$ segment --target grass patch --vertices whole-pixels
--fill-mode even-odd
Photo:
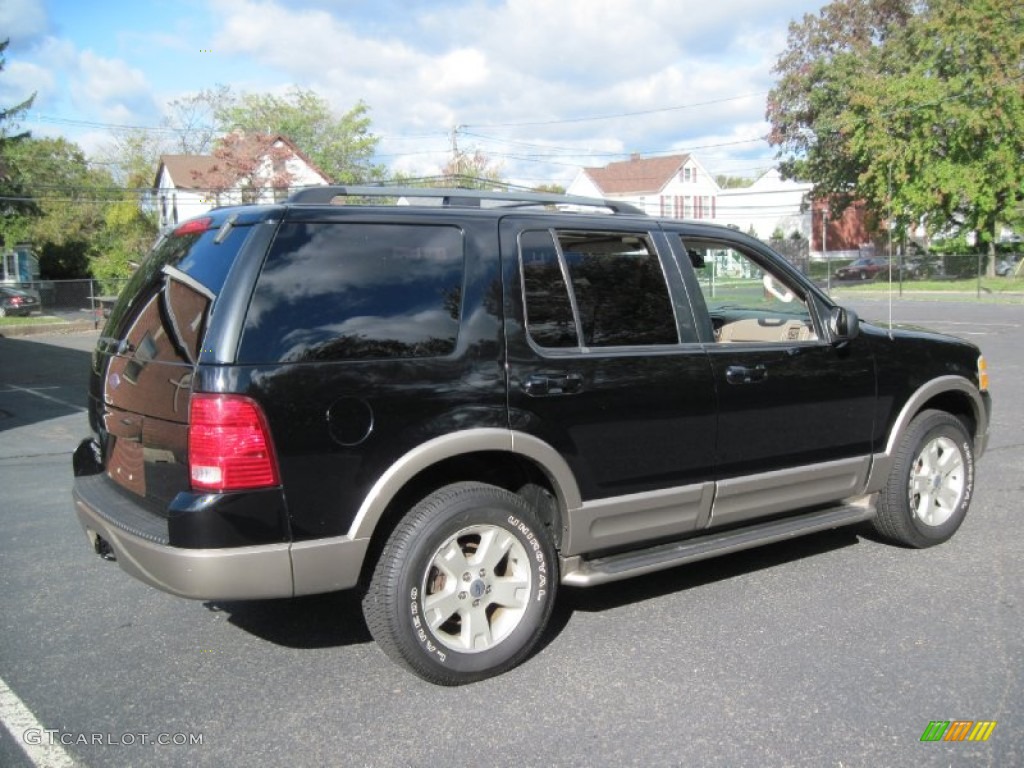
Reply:
[[[58,317],[42,315],[33,315],[25,317],[21,316],[13,317],[0,317],[0,327],[7,326],[32,325],[37,325],[63,323],[65,321]]]
[[[947,280],[907,280],[902,283],[902,293],[928,292],[933,293],[976,293],[979,285],[978,278],[970,278]],[[994,278],[982,277],[980,283],[982,294],[993,295],[1024,292],[1024,278],[998,277]],[[889,280],[881,277],[873,281],[855,282],[832,282],[832,289],[847,292],[875,292],[881,289],[888,290]],[[894,290],[899,290],[899,282],[894,280],[892,284]]]

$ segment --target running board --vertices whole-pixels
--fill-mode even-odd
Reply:
[[[586,560],[578,556],[563,559],[561,583],[571,586],[592,586],[620,580],[795,537],[857,523],[876,516],[872,496],[868,496],[853,503],[801,515],[717,533],[713,532],[682,541],[658,545],[650,548]]]

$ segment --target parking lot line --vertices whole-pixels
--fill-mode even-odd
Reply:
[[[84,413],[87,409],[81,406],[59,398],[44,394],[36,389],[26,388],[13,385],[7,385],[9,390],[27,393],[51,402],[68,407]]]
[[[76,764],[59,743],[49,738],[48,731],[40,723],[24,703],[10,688],[4,680],[0,677],[0,721],[35,766],[39,768],[73,768]]]

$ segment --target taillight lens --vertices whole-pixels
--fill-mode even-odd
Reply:
[[[279,486],[279,473],[268,426],[264,414],[256,402],[244,396],[197,393],[192,396],[190,406],[189,449],[190,480],[193,489],[203,491],[230,491]]]

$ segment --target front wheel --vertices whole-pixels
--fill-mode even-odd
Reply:
[[[480,680],[507,671],[525,659],[541,637],[553,607],[557,581],[556,553],[547,532],[533,509],[522,497],[497,487],[476,483],[459,483],[439,489],[418,503],[396,527],[380,556],[362,606],[371,634],[389,657],[431,683],[457,685]]]
[[[886,486],[880,494],[874,526],[879,533],[894,542],[917,548],[929,547],[944,542],[953,536],[964,520],[973,494],[974,472],[974,456],[971,438],[961,421],[948,413],[933,410],[923,412],[913,419],[897,448],[893,466]]]

